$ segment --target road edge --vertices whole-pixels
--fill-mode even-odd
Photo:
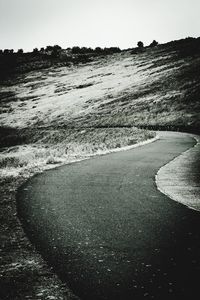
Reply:
[[[172,200],[177,202],[185,206],[190,209],[200,212],[200,197],[195,195],[197,192],[200,196],[200,184],[198,185],[188,183],[192,180],[188,177],[188,172],[191,171],[190,176],[192,172],[191,167],[192,162],[194,162],[196,153],[200,152],[200,136],[192,134],[186,133],[192,137],[196,142],[196,144],[173,159],[158,170],[155,176],[155,181],[157,189],[163,194]],[[174,180],[176,180],[176,184],[174,184]],[[171,171],[173,170],[173,175]],[[183,190],[183,193],[180,191]]]

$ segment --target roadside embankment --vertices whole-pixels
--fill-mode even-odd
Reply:
[[[199,171],[200,167],[200,136],[190,134],[197,142],[195,146],[188,150],[183,153],[161,168],[158,172],[156,176],[156,182],[158,189],[172,199],[185,205],[192,209],[200,211],[200,175]],[[181,135],[187,135],[187,133],[178,133]],[[162,133],[159,133],[160,137],[162,137]]]

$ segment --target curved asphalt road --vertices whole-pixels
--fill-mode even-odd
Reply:
[[[184,206],[173,201],[158,191],[155,184],[155,175],[159,168],[196,143],[189,135],[174,133],[163,133],[160,140],[142,147],[103,156],[76,163],[45,172],[32,178],[18,191],[18,212],[27,234],[43,256],[54,268],[61,278],[69,284],[75,293],[82,299],[92,300],[105,299],[125,300],[152,299],[167,300],[200,299],[199,279],[200,275],[200,214]]]

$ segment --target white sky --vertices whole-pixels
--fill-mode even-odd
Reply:
[[[58,44],[64,48],[71,47],[76,45],[81,46],[91,47],[102,46],[100,47],[118,46],[122,48],[127,48],[136,46],[138,40],[142,40],[147,46],[154,38],[161,43],[190,36],[196,37],[200,36],[200,0],[0,0],[0,49],[9,48],[17,49],[22,48],[27,51],[31,50],[35,47]]]

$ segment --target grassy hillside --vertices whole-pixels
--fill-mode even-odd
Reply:
[[[194,127],[199,127],[199,109],[200,67],[200,39],[189,39],[169,43],[152,48],[146,48],[138,53],[134,50],[124,51],[118,54],[96,57],[91,57],[91,62],[61,67],[55,66],[19,75],[6,81],[1,87],[1,126],[20,127],[29,127],[33,125],[38,127],[55,126],[76,127],[120,126],[151,125],[187,126]],[[31,68],[33,62],[29,60],[26,64],[27,69]]]
[[[129,146],[155,136],[154,132],[145,129],[160,129],[183,130],[199,133],[200,123],[200,39],[188,39],[177,41],[151,48],[137,49],[132,49],[108,55],[104,53],[97,55],[75,55],[69,58],[58,57],[50,58],[46,56],[28,54],[0,56],[0,184],[1,188],[0,221],[4,226],[0,229],[1,247],[1,259],[3,263],[0,268],[1,299],[76,299],[70,292],[49,269],[27,240],[16,216],[15,193],[18,186],[30,176],[44,169],[76,160],[86,158],[92,155],[104,153],[112,149]]]

